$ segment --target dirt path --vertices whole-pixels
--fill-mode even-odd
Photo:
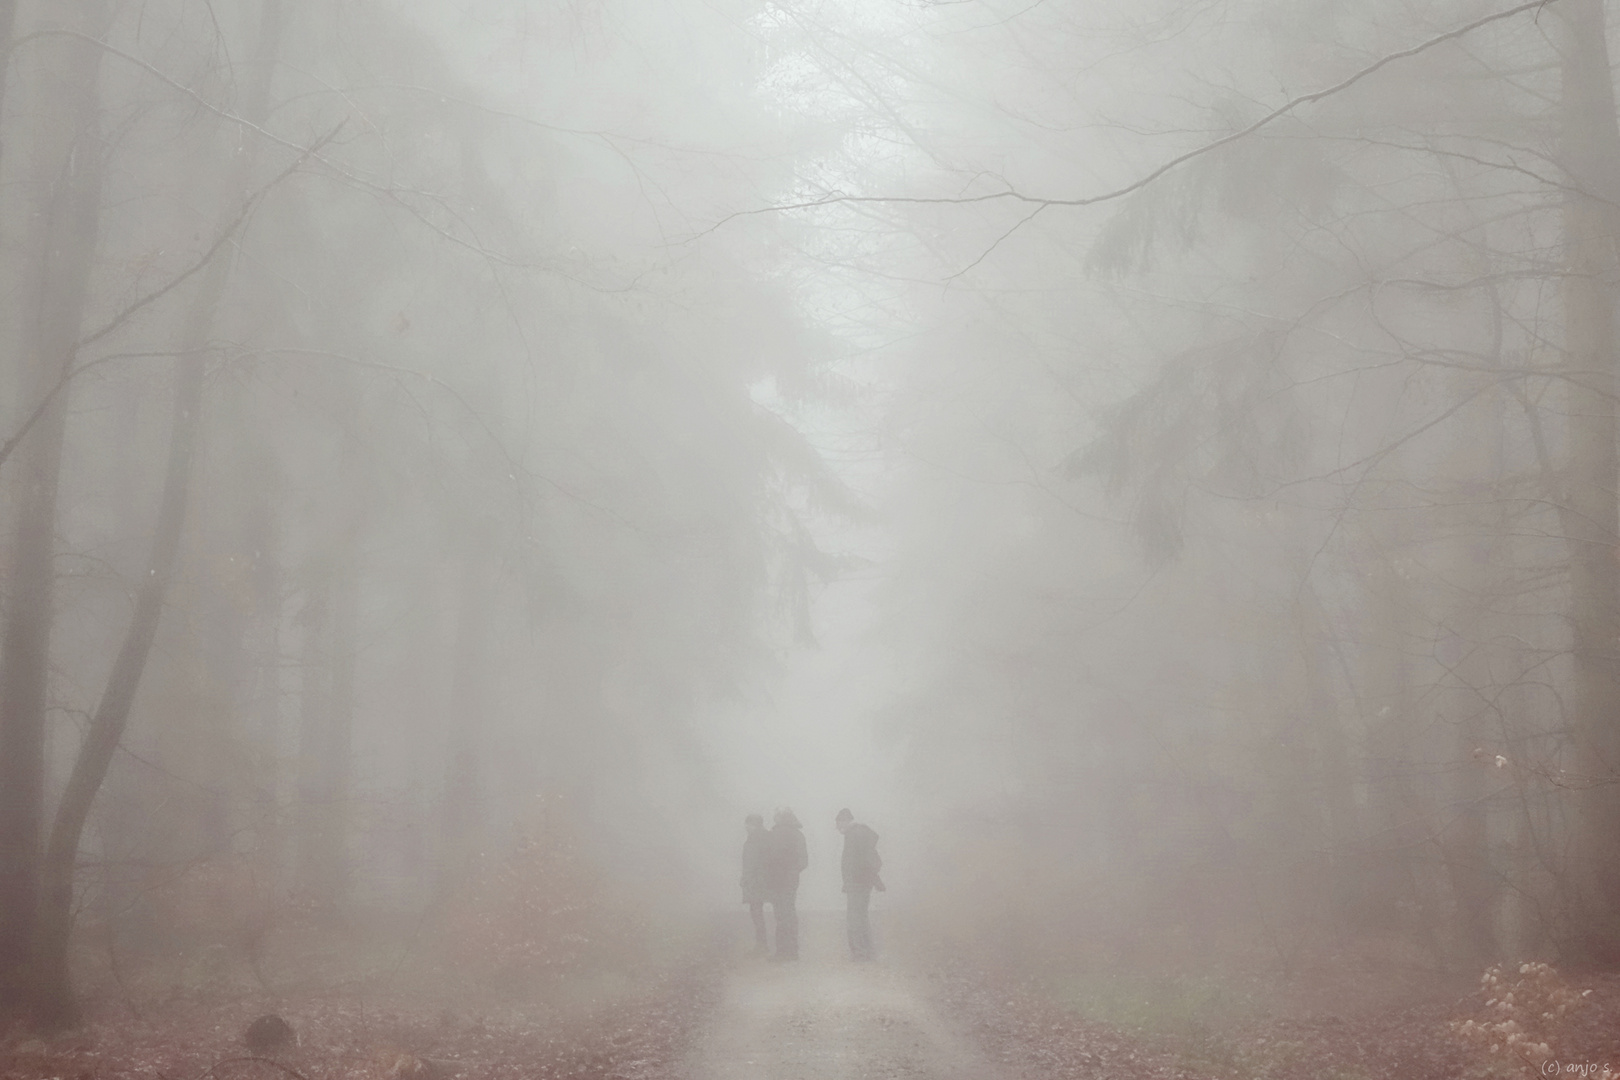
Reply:
[[[932,1007],[918,980],[882,962],[858,964],[849,961],[843,947],[841,917],[815,916],[803,920],[803,960],[793,964],[744,963],[732,971],[711,1025],[685,1066],[686,1080],[1002,1080],[1002,1074],[949,1026]]]

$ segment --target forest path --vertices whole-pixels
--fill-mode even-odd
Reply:
[[[802,961],[779,964],[754,959],[738,965],[728,976],[724,994],[685,1068],[687,1080],[995,1080],[1002,1075],[969,1041],[957,1034],[931,1005],[925,984],[882,961],[858,964],[849,960],[842,938],[842,917],[816,913],[802,920]]]

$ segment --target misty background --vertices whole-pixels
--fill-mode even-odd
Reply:
[[[1620,590],[1615,319],[1620,163],[1607,8],[1601,1],[1077,0],[576,0],[93,0],[4,3],[0,143],[0,997],[70,1012],[76,991],[126,977],[285,980],[318,958],[322,929],[366,924],[513,979],[627,958],[670,919],[735,904],[743,815],[790,805],[807,826],[806,907],[840,907],[833,814],[846,805],[883,836],[888,926],[1019,964],[1119,965],[1238,951],[1290,969],[1359,947],[1450,973],[1521,955],[1620,958]]]

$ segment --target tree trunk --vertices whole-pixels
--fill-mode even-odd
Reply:
[[[42,866],[38,922],[35,934],[32,981],[36,1007],[47,1024],[65,1024],[77,1018],[68,963],[77,854],[85,823],[122,738],[159,623],[181,543],[189,499],[191,472],[200,425],[208,340],[230,276],[231,262],[221,257],[208,265],[183,323],[176,370],[175,409],[160,505],[147,569],[141,581],[131,621],[57,809]],[[259,45],[258,83],[249,91],[249,105],[261,120],[266,113],[271,64],[280,35],[279,0],[267,0]],[[221,222],[233,220],[236,201],[248,187],[256,155],[243,152],[227,180]]]
[[[59,393],[30,432],[18,464],[18,522],[0,640],[0,1010],[27,1006],[41,883],[48,672],[54,596],[54,538],[68,395]],[[31,246],[38,258],[33,312],[23,335],[32,362],[24,388],[30,401],[41,400],[73,364],[99,228],[102,166],[98,136],[100,50],[77,40],[39,44],[37,97],[42,103],[32,169],[42,196]],[[111,15],[104,0],[80,4],[74,28],[93,35],[103,32]],[[8,32],[16,5],[0,4],[0,25]],[[0,67],[0,87],[9,64]]]
[[[259,876],[267,892],[275,894],[284,878],[283,771],[281,767],[282,719],[281,656],[282,584],[274,512],[262,480],[270,471],[266,464],[246,482],[259,493],[250,513],[248,532],[253,561],[253,609],[259,632],[248,643],[254,674],[248,708],[254,719],[252,767],[254,774],[254,827]]]
[[[176,382],[175,411],[159,517],[148,566],[139,589],[131,622],[59,805],[46,852],[36,952],[36,1000],[47,1023],[67,1023],[76,1018],[68,967],[75,864],[84,823],[120,742],[158,625],[181,539],[189,493],[191,467],[199,425],[205,369],[202,356],[194,352],[179,358]]]
[[[352,536],[339,540],[340,552],[318,570],[306,612],[299,760],[298,880],[301,890],[326,910],[341,906],[347,887],[352,764],[352,730],[357,639],[356,568]]]
[[[329,843],[324,847],[321,880],[323,900],[330,908],[338,908],[346,898],[350,872],[349,845],[353,816],[353,728],[356,692],[356,663],[359,646],[357,537],[353,531],[344,538],[335,585],[331,694],[325,765],[331,775],[328,787],[331,799],[327,814]]]
[[[319,895],[326,814],[332,796],[326,789],[325,735],[331,709],[331,573],[328,567],[316,567],[306,588],[304,606],[298,618],[301,630],[298,753],[297,764],[295,881],[301,893]]]
[[[439,899],[445,900],[470,871],[482,821],[482,807],[479,757],[482,746],[482,730],[487,698],[485,690],[489,613],[485,569],[476,543],[463,557],[451,700],[449,704],[450,729],[444,781],[442,816],[444,846],[440,874]]]
[[[1565,24],[1562,50],[1563,106],[1562,162],[1571,186],[1564,208],[1564,238],[1570,273],[1564,277],[1565,365],[1570,375],[1569,467],[1564,520],[1570,552],[1571,621],[1575,685],[1575,742],[1587,787],[1577,793],[1580,809],[1572,887],[1576,900],[1576,938],[1595,959],[1620,959],[1620,563],[1615,542],[1620,519],[1616,490],[1620,475],[1615,416],[1615,255],[1616,225],[1613,205],[1620,149],[1602,0],[1570,0],[1550,10]]]
[[[362,484],[355,477],[362,399],[348,372],[339,372],[333,388],[343,447],[336,483],[343,504],[341,528],[330,541],[331,549],[316,556],[305,637],[304,681],[299,754],[299,888],[330,912],[340,908],[347,892],[352,811],[352,743],[358,640],[359,547],[364,524]]]
[[[1354,866],[1351,854],[1360,832],[1354,800],[1350,757],[1338,700],[1333,691],[1329,660],[1329,636],[1332,632],[1321,599],[1309,577],[1309,559],[1301,557],[1298,564],[1301,580],[1294,612],[1305,679],[1306,701],[1319,778],[1318,796],[1324,809],[1322,849],[1326,854],[1326,890],[1334,909],[1342,910],[1352,899]],[[1309,551],[1302,544],[1298,550],[1302,557]]]
[[[1411,659],[1407,652],[1414,637],[1411,589],[1398,563],[1405,539],[1398,533],[1384,539],[1388,546],[1372,578],[1372,639],[1380,644],[1373,657],[1368,702],[1374,710],[1367,727],[1369,803],[1378,809],[1371,824],[1378,830],[1367,852],[1374,909],[1428,948],[1438,964],[1445,961],[1444,949],[1437,935],[1442,926],[1428,872],[1428,840],[1433,834],[1426,805],[1415,784],[1413,734],[1420,730]]]

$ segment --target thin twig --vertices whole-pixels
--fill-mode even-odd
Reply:
[[[287,168],[248,197],[239,212],[221,232],[212,245],[191,265],[161,286],[125,307],[96,330],[80,339],[74,346],[72,355],[114,332],[141,311],[170,293],[210,264],[269,192],[296,172],[300,166],[334,138],[343,127],[341,123],[309,147]],[[162,355],[182,355],[173,351],[160,354],[117,354],[74,366],[69,362],[58,379],[42,397],[17,431],[0,446],[0,467],[6,461],[27,434],[45,414],[57,397],[81,374],[112,361],[133,356]]]
[[[1067,198],[1036,197],[1014,189],[971,196],[860,196],[835,193],[819,198],[731,213],[698,235],[712,232],[735,218],[834,205],[869,203],[962,205],[1007,200],[1040,206],[1083,207],[1116,200],[1141,190],[1183,164],[1252,135],[1304,105],[1315,103],[1339,94],[1392,63],[1412,57],[1468,35],[1488,25],[1549,6],[1559,0],[1533,0],[1475,20],[1406,49],[1386,55],[1329,87],[1294,97],[1247,126],[1174,157],[1127,185],[1095,195]]]

